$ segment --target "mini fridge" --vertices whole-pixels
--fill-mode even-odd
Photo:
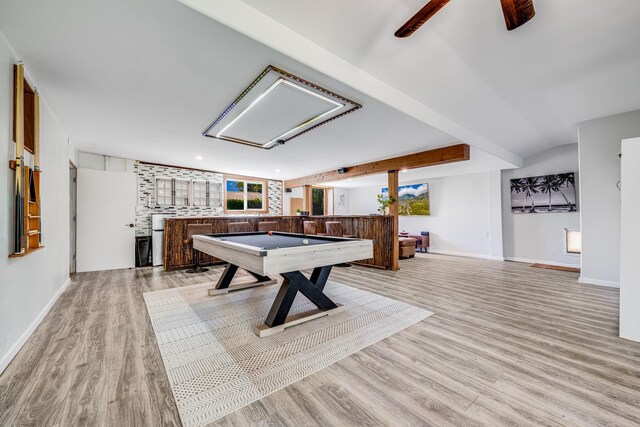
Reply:
[[[152,252],[153,266],[163,266],[164,248],[164,222],[165,218],[176,217],[175,213],[171,214],[151,214],[152,222]]]

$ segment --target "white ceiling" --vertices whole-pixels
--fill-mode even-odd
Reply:
[[[88,152],[269,178],[288,179],[356,163],[371,161],[453,144],[458,140],[291,59],[172,0],[99,0],[42,2],[37,0],[1,0],[0,5],[0,28],[25,63],[28,72],[78,148]],[[256,76],[270,63],[362,104],[363,108],[288,142],[285,146],[267,150],[207,138],[200,135]]]
[[[206,0],[180,0],[208,15],[304,62],[314,61],[322,71],[398,108],[472,144],[506,158],[487,143],[494,144],[522,158],[551,147],[577,141],[576,123],[585,120],[640,108],[640,24],[640,7],[637,0],[619,0],[604,2],[593,0],[535,0],[536,18],[514,32],[506,31],[499,0],[459,0],[451,2],[409,39],[393,38],[394,31],[425,4],[426,0],[325,0],[321,2],[306,0],[242,0],[249,8],[239,6],[239,1],[213,5]],[[409,96],[420,104],[412,106],[367,79],[370,91],[362,88],[346,63],[358,69],[361,81],[364,73]],[[345,61],[332,68],[332,55]],[[286,36],[282,26],[293,31]],[[313,51],[313,58],[304,53]],[[327,52],[324,56],[316,46]]]
[[[536,0],[537,17],[514,33],[505,31],[499,0],[458,0],[450,3],[410,39],[398,40],[392,32],[424,4],[424,0],[365,0],[312,2],[307,0],[238,1],[182,0],[208,17],[173,0],[58,0],[52,3],[35,0],[1,0],[0,5],[0,28],[26,65],[29,73],[77,146],[86,151],[157,162],[284,179],[438,147],[464,141],[481,150],[480,167],[505,168],[520,164],[522,158],[553,146],[575,142],[577,121],[640,108],[640,25],[640,8],[635,0],[616,0],[605,4],[591,0]],[[267,151],[203,137],[201,133],[269,63],[363,104],[363,108],[289,142],[286,146]],[[475,171],[475,162],[441,167]]]

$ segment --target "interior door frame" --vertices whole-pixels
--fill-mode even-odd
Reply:
[[[70,247],[69,274],[76,274],[77,244],[77,167],[70,159],[69,164],[69,208],[70,230],[69,229]]]
[[[330,191],[327,190],[333,190],[333,187],[321,186],[311,186],[312,190],[312,194],[313,194],[313,190],[323,190],[323,195],[324,209],[323,215],[331,215],[334,214],[329,212],[329,206],[328,199]],[[313,203],[312,201],[311,206],[313,209]],[[313,212],[310,213],[313,215]]]

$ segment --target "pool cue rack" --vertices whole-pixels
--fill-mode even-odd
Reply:
[[[14,137],[16,145],[16,153],[15,160],[10,161],[9,167],[14,170],[16,179],[14,205],[14,250],[9,257],[21,257],[43,248],[42,239],[41,205],[40,182],[41,175],[40,166],[40,160],[39,95],[37,90],[31,88],[24,76],[24,68],[22,64],[15,64],[14,69]],[[25,150],[33,154],[33,168],[25,163]]]

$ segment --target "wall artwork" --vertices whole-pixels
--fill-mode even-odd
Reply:
[[[427,183],[417,184],[398,186],[398,205],[399,215],[404,216],[419,216],[430,215],[429,187]],[[383,188],[382,191],[383,198],[388,198],[388,188]]]
[[[576,212],[576,199],[575,174],[571,172],[559,174],[515,179],[511,179],[511,201],[512,213],[516,214],[529,213],[547,213]]]
[[[340,207],[346,207],[348,203],[347,202],[347,193],[337,193],[337,205]]]

